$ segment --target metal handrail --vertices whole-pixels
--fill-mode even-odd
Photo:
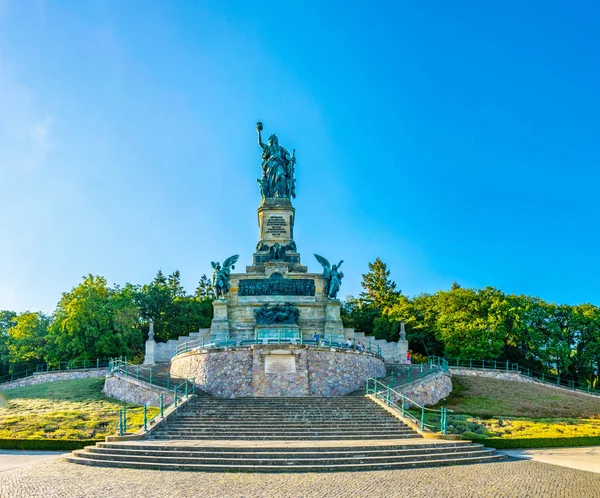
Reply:
[[[391,406],[397,409],[401,413],[402,417],[410,419],[420,426],[421,431],[428,429],[445,435],[447,432],[447,413],[453,411],[443,407],[440,409],[431,409],[419,404],[391,387],[373,378],[367,378],[366,383],[366,395],[372,394],[376,398],[385,402],[388,407]],[[425,412],[440,414],[440,424],[425,423]],[[409,410],[412,406],[420,411],[420,419],[414,416]],[[401,405],[395,403],[400,399]],[[439,431],[436,430],[439,425]]]
[[[435,356],[430,356],[428,362],[436,364],[445,364],[450,368],[463,368],[481,370],[492,370],[509,372],[513,372],[529,378],[552,386],[556,386],[596,396],[600,396],[600,389],[593,387],[588,383],[584,384],[573,380],[561,379],[560,375],[554,375],[543,372],[538,372],[521,366],[517,363],[500,360],[447,359]]]
[[[405,365],[401,365],[389,368],[389,373],[386,373],[386,377],[389,381],[389,386],[393,388],[405,385],[419,379],[421,379],[431,375],[445,371],[442,366],[432,363],[421,363],[423,364]]]
[[[196,394],[196,387],[195,378],[190,379],[186,379],[178,385],[165,388],[173,393],[173,402],[165,408],[164,401],[165,394],[162,393],[140,407],[134,408],[127,408],[126,403],[119,410],[119,419],[118,432],[120,436],[124,435],[127,431],[128,426],[127,419],[128,413],[139,411],[143,411],[143,424],[144,432],[148,427],[157,417],[164,418],[164,411],[173,406],[177,408],[180,402]],[[114,373],[116,372],[143,382],[150,380],[149,384],[159,387],[165,387],[153,381],[151,372],[149,377],[140,376],[139,371],[139,365],[133,365],[119,358],[110,360],[109,373]],[[155,406],[159,407],[159,412],[153,417],[148,420],[147,411],[149,406]],[[159,403],[154,404],[155,400]]]
[[[248,347],[254,344],[264,344],[263,339],[248,339],[237,341],[228,338],[224,340],[207,342],[203,338],[196,340],[190,340],[178,345],[175,349],[174,356],[185,353],[208,349],[228,347]],[[321,340],[315,345],[313,340],[306,340],[301,336],[295,343],[290,339],[280,337],[277,339],[267,339],[268,344],[300,344],[312,347],[335,347],[341,349],[349,349],[360,352],[367,352],[383,359],[381,346],[376,344],[374,345],[369,341],[368,345],[362,350],[355,345],[348,346],[333,339],[332,335]],[[375,346],[377,348],[375,353]]]

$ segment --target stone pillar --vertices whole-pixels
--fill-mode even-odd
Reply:
[[[215,299],[212,304],[214,313],[210,330],[210,336],[211,340],[224,340],[228,337],[230,330],[229,325],[227,304],[229,302],[225,299]]]
[[[264,242],[269,244],[277,242],[284,246],[293,240],[293,235],[294,217],[295,211],[288,198],[271,198],[265,199],[258,209],[258,218],[260,234],[260,242]]]
[[[408,342],[406,339],[405,322],[401,320],[401,325],[400,336],[399,340],[397,344],[397,359],[400,364],[406,364],[406,358],[409,347]]]
[[[156,349],[157,346],[154,337],[154,322],[150,321],[149,327],[149,332],[148,339],[145,344],[145,355],[143,365],[155,365]]]
[[[330,334],[344,336],[344,329],[340,314],[341,304],[340,300],[328,300],[325,311],[325,322],[324,333],[326,338]]]

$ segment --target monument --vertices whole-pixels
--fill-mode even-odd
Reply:
[[[261,178],[257,179],[261,196],[261,202],[257,212],[258,218],[259,237],[251,266],[246,266],[246,273],[233,273],[234,265],[238,259],[237,255],[225,259],[223,265],[212,263],[214,269],[213,284],[215,289],[214,318],[211,327],[211,341],[243,341],[256,340],[265,342],[282,339],[297,343],[312,339],[315,334],[328,341],[339,343],[344,341],[342,321],[340,317],[340,302],[337,298],[343,276],[339,268],[342,262],[332,265],[322,256],[314,255],[323,268],[322,273],[308,273],[307,267],[302,264],[294,237],[295,210],[291,202],[296,195],[295,169],[296,165],[295,149],[291,154],[280,144],[276,135],[271,135],[265,145],[262,138],[263,124],[257,122],[258,143],[262,151]]]
[[[215,396],[333,396],[345,394],[361,387],[367,377],[378,377],[385,374],[383,359],[375,353],[344,348],[344,329],[340,314],[341,303],[337,298],[344,275],[340,268],[343,261],[332,265],[325,257],[315,254],[316,261],[323,267],[321,272],[311,274],[303,264],[294,237],[295,210],[291,202],[296,196],[296,154],[281,146],[276,135],[271,135],[265,144],[262,137],[263,125],[259,121],[256,127],[261,155],[261,176],[257,179],[261,200],[257,211],[258,225],[258,239],[251,263],[242,274],[234,272],[240,255],[232,255],[219,262],[213,262],[214,314],[207,341],[184,348],[184,352],[176,354],[171,361],[171,374],[184,378],[195,378],[200,387]]]

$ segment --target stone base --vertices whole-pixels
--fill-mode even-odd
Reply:
[[[333,397],[347,394],[363,387],[367,377],[381,377],[385,375],[385,365],[381,359],[368,353],[360,353],[352,351],[310,347],[305,345],[257,345],[247,348],[217,349],[180,354],[171,361],[171,376],[183,378],[195,378],[197,386],[211,395],[225,397],[290,397],[313,396]]]
[[[222,340],[228,337],[230,332],[228,315],[227,300],[225,299],[217,299],[213,301],[213,318],[211,323],[210,334],[211,339]]]

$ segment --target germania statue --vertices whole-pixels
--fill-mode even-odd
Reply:
[[[235,269],[234,265],[237,261],[240,255],[235,255],[227,258],[224,262],[222,267],[219,262],[210,262],[214,270],[213,277],[213,287],[216,299],[224,299],[230,288],[229,281],[231,273],[231,270]]]
[[[256,128],[258,135],[258,143],[262,150],[262,178],[257,180],[261,189],[262,198],[296,198],[294,171],[296,161],[294,149],[292,155],[283,147],[279,144],[277,136],[274,134],[270,136],[266,144],[263,143],[261,133],[263,129],[262,123],[258,121]]]
[[[331,266],[327,259],[319,255],[315,254],[315,257],[323,267],[323,274],[325,282],[325,286],[324,289],[327,295],[331,299],[336,299],[340,289],[343,273],[339,270],[343,262],[343,260],[336,265]]]

